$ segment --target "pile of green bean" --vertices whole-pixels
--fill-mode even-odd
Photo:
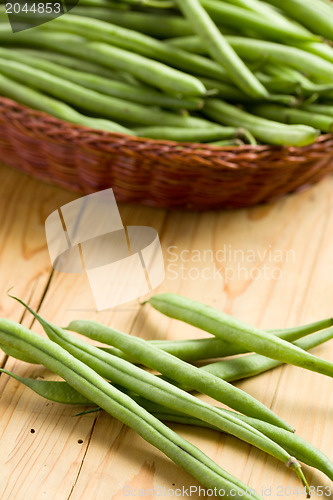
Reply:
[[[333,463],[323,453],[294,433],[294,429],[277,415],[248,394],[228,382],[256,375],[286,362],[330,376],[333,376],[333,364],[308,353],[308,350],[333,338],[333,319],[327,319],[299,327],[279,330],[261,331],[207,306],[173,294],[163,294],[152,297],[148,302],[156,309],[170,317],[179,319],[212,333],[216,338],[168,342],[147,341],[126,334],[92,321],[80,320],[72,321],[66,330],[48,322],[21,300],[17,299],[42,326],[48,338],[36,334],[21,325],[6,319],[0,319],[0,348],[8,355],[29,363],[40,363],[61,377],[62,381],[48,381],[23,378],[4,369],[0,371],[14,378],[45,398],[56,402],[91,407],[78,415],[102,409],[128,426],[199,480],[204,487],[221,490],[220,496],[237,493],[235,498],[260,498],[250,488],[222,469],[199,450],[162,423],[168,421],[200,426],[228,433],[266,452],[295,471],[303,485],[305,494],[309,497],[311,492],[298,460],[321,471],[333,481]],[[209,404],[190,394],[193,389],[210,396],[233,409],[228,411]],[[199,368],[184,360],[201,361],[226,356],[227,360],[219,360]],[[95,346],[70,333],[76,332],[101,343],[106,347]],[[156,370],[161,376],[150,373],[147,368]]]
[[[285,146],[306,146],[313,143],[320,133],[333,132],[333,4],[326,0],[149,0],[81,0],[70,12],[55,19],[39,13],[45,23],[35,26],[34,14],[25,11],[15,14],[16,28],[23,30],[13,33],[4,8],[0,8],[0,94],[69,122],[111,132],[155,139],[233,146],[258,143]]]

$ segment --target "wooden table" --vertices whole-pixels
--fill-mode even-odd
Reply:
[[[297,325],[330,316],[333,310],[333,178],[328,178],[319,185],[301,193],[283,198],[277,203],[245,210],[198,213],[159,210],[123,205],[119,207],[124,225],[145,225],[154,227],[159,233],[165,258],[166,278],[158,291],[177,292],[209,304],[261,328],[273,328]],[[130,430],[104,413],[75,417],[78,409],[45,401],[3,373],[0,378],[0,500],[120,500],[127,497],[172,498],[172,489],[199,486],[198,482]],[[146,339],[176,339],[206,336],[203,332],[163,317],[148,306],[142,307],[138,301],[98,314],[89,309],[90,292],[85,276],[62,274],[52,270],[47,249],[44,227],[45,220],[52,211],[74,199],[77,195],[38,182],[6,167],[0,167],[0,251],[1,315],[41,331],[19,304],[6,296],[8,288],[50,320],[63,325],[75,317],[91,318]],[[295,427],[298,433],[333,458],[333,395],[331,379],[293,367],[282,367],[237,385],[271,408]],[[295,475],[275,460],[236,439],[214,431],[173,425],[173,429],[199,447],[223,467],[249,485],[265,498],[305,498],[297,489],[299,485]],[[1,366],[25,376],[51,378],[51,374],[38,365],[31,366],[0,355]],[[322,474],[305,467],[307,478],[314,487],[332,487],[330,481]],[[313,352],[333,362],[333,340]],[[206,498],[193,491],[191,498]],[[326,489],[323,498],[333,498]],[[156,488],[155,497],[148,488]],[[320,490],[312,498],[321,498]]]

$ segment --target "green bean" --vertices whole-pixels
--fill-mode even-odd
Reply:
[[[207,122],[201,119],[192,117],[180,116],[169,112],[143,106],[120,99],[101,94],[45,72],[14,61],[6,60],[0,58],[0,72],[37,88],[78,107],[105,117],[115,119],[123,122],[127,122],[150,125],[159,124],[163,121],[166,125],[178,127],[185,126],[194,127],[200,124],[204,126]]]
[[[276,6],[291,17],[310,29],[315,33],[328,39],[333,41],[333,33],[332,16],[333,12],[331,12],[331,17],[327,15],[326,11],[320,8],[320,2],[316,2],[300,0],[266,0],[270,3]]]
[[[80,0],[78,6],[99,7],[106,7],[112,9],[116,9],[121,11],[125,11],[129,12],[130,8],[130,6],[125,4],[118,1],[111,2],[110,0]],[[75,6],[75,9],[77,9],[77,6]]]
[[[311,112],[305,110],[293,108],[288,108],[274,104],[264,104],[250,105],[251,112],[267,119],[289,124],[302,124],[311,126],[325,132],[333,132],[333,118],[328,116],[328,115]]]
[[[248,355],[228,360],[211,363],[200,368],[201,369],[208,372],[229,382],[236,381],[245,378],[251,377],[281,365],[280,361],[273,360],[262,355],[255,354]],[[333,338],[333,328],[328,328],[328,329],[320,332],[314,333],[308,337],[295,341],[293,344],[307,351]]]
[[[180,340],[173,341],[163,340],[151,340],[149,342],[163,350],[185,361],[197,361],[211,358],[226,357],[245,353],[249,351],[237,345],[218,338],[204,338],[202,339]],[[333,325],[333,320],[329,318],[305,325],[289,328],[274,330],[267,330],[268,332],[286,340],[292,342],[300,338],[323,329],[328,328]],[[136,362],[133,358],[127,356],[120,350],[113,348],[105,348],[100,348],[105,351],[131,361]]]
[[[332,63],[333,63],[333,48],[329,45],[325,43],[319,43],[314,42],[310,43],[303,43],[297,44],[297,47],[305,51],[310,52]]]
[[[189,21],[207,49],[211,57],[225,68],[232,81],[245,93],[254,98],[259,98],[263,99],[269,95],[264,86],[260,83],[251,71],[237,55],[231,47],[223,35],[211,19],[204,8],[201,5],[199,0],[177,0],[177,4],[184,15]]]
[[[148,301],[153,307],[169,317],[181,320],[206,331],[217,337],[239,345],[247,349],[279,361],[297,366],[332,377],[333,375],[333,364],[325,360],[308,353],[288,342],[264,331],[251,326],[218,310],[190,299],[174,294],[166,294],[155,295]],[[187,385],[191,388],[191,383]]]
[[[290,94],[296,92],[299,87],[299,82],[291,81],[290,78],[277,78],[257,71],[256,75],[271,93],[267,100],[277,98],[282,100],[283,96],[279,95],[278,96],[274,95],[276,92]],[[241,102],[245,100],[245,96],[237,89],[228,82],[221,81],[202,77],[200,79],[204,84],[208,91],[216,91],[218,96],[224,99]],[[292,103],[295,98],[293,96],[287,95],[288,102]],[[248,96],[246,100],[249,100]]]
[[[118,71],[115,71],[89,61],[85,61],[71,56],[55,52],[31,49],[26,49],[19,47],[16,50],[23,54],[55,63],[56,64],[75,70],[77,70],[110,79],[129,83],[133,85],[138,85],[137,81],[131,74]]]
[[[77,405],[93,405],[93,403],[87,398],[82,395],[65,382],[57,381],[39,380],[26,377],[21,377],[5,369],[0,368],[0,372],[5,373],[32,390],[46,399],[59,403]]]
[[[229,5],[222,1],[214,0],[200,0],[202,5],[207,11],[215,22],[224,26],[235,28],[238,32],[245,28],[251,30],[255,33],[276,41],[285,42],[285,40],[308,40],[315,41],[319,38],[303,28],[304,27],[291,23],[282,25],[276,22],[276,16],[263,16],[260,12],[253,12],[237,6]]]
[[[37,362],[29,353],[23,352],[20,351],[10,346],[5,346],[0,344],[0,347],[7,356],[10,356],[28,363],[32,364],[36,364]]]
[[[76,7],[72,12],[76,15],[80,15],[86,17],[91,17],[110,22],[115,25],[134,30],[159,39],[174,37],[189,34],[193,34],[193,29],[190,24],[183,18],[177,15],[148,13],[129,11],[131,12],[124,12],[116,11],[104,8],[84,8]]]
[[[286,66],[269,64],[271,65],[265,65],[265,71],[271,75],[275,76],[277,78],[284,78],[296,82],[297,85],[300,86],[300,90],[304,93],[323,93],[327,91],[332,90],[333,83],[316,83],[308,79],[305,75],[298,71],[292,68]]]
[[[174,7],[174,1],[172,0],[120,0],[131,5],[138,7],[143,7],[164,8],[168,9]]]
[[[333,117],[333,103],[329,104],[323,104],[325,103],[321,104],[309,104],[304,106],[305,110],[311,113],[324,113],[328,116]],[[332,93],[332,99],[333,97],[333,91]]]
[[[242,140],[238,139],[234,139],[232,140],[227,140],[210,142],[209,144],[213,146],[220,147],[238,146],[242,146],[245,144]]]
[[[6,320],[1,320],[0,343],[9,345],[21,351],[28,352],[47,368],[61,376],[71,387],[119,420],[133,429],[148,442],[162,451],[177,464],[181,466],[195,477],[206,487],[224,489],[228,492],[235,488],[245,493],[243,497],[240,492],[238,498],[252,499],[254,497],[245,492],[248,487],[226,472],[195,447],[179,436],[151,415],[129,397],[111,385],[86,365],[73,357],[65,350],[53,342],[33,333],[22,326]]]
[[[76,56],[93,62],[97,62],[107,67],[130,72],[131,74],[150,85],[155,86],[172,94],[180,94],[192,96],[202,95],[205,91],[203,84],[196,78],[164,64],[113,46],[102,43],[87,42],[81,37],[74,35],[65,35],[57,32],[53,33],[40,31],[41,26],[34,28],[34,30],[12,33],[7,25],[0,24],[0,42],[14,44],[26,44],[29,46],[45,47],[63,53]],[[75,16],[67,16],[71,19]]]
[[[2,94],[32,108],[45,112],[62,120],[96,129],[125,134],[130,135],[135,135],[134,132],[118,124],[108,120],[87,117],[79,113],[66,104],[62,102],[42,94],[32,89],[18,83],[2,75],[0,69],[0,90]]]
[[[69,16],[62,16],[52,21],[52,29],[81,35],[94,41],[99,41],[107,43],[114,51],[116,46],[124,50],[134,52],[132,64],[139,64],[139,60],[135,60],[139,55],[154,59],[178,69],[192,74],[209,76],[218,78],[225,73],[220,65],[209,59],[194,54],[190,54],[180,49],[171,48],[163,42],[138,32],[98,20],[71,15]],[[49,31],[48,24],[37,27],[39,31]],[[204,92],[204,90],[202,86],[199,93],[197,89],[195,96]],[[185,73],[186,77],[194,79],[198,85],[198,81],[193,76],[191,77]],[[178,90],[175,87],[174,92]]]
[[[287,125],[276,122],[255,116],[244,111],[223,101],[215,99],[210,99],[204,105],[203,112],[213,120],[226,125],[235,126],[240,123],[253,134],[256,138],[265,143],[278,145],[305,146],[313,143],[320,132],[313,128],[303,125]]]
[[[131,85],[121,82],[115,81],[80,71],[75,70],[71,70],[62,66],[25,53],[23,54],[17,51],[0,48],[0,57],[21,63],[41,70],[95,91],[111,96],[146,105],[166,107],[172,108],[197,109],[202,106],[202,102],[199,98],[185,99],[179,99],[159,93],[152,88],[140,87],[135,88]]]
[[[237,129],[232,127],[212,126],[208,128],[178,128],[161,126],[157,127],[138,128],[134,130],[139,137],[145,137],[154,139],[167,140],[182,142],[207,142],[225,138],[233,138],[237,133]]]

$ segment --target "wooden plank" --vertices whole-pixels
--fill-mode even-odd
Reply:
[[[166,265],[166,278],[159,291],[174,291],[216,306],[248,322],[264,328],[297,324],[330,315],[332,235],[333,223],[332,179],[327,179],[318,186],[298,195],[282,199],[277,204],[232,212],[212,212],[208,213],[170,212],[167,217],[164,211],[126,206],[120,207],[124,224],[154,226],[160,234]],[[132,432],[104,413],[72,418],[75,409],[46,402],[1,375],[0,390],[3,394],[0,405],[0,448],[7,451],[0,461],[0,499],[8,500],[62,499],[66,498],[89,500],[121,499],[131,488],[133,493],[142,488],[168,488],[198,486],[197,482]],[[238,385],[261,400],[294,425],[301,434],[333,457],[332,401],[331,380],[293,367],[283,367]],[[147,305],[141,308],[138,303],[97,314],[92,310],[77,311],[78,304],[89,302],[89,289],[82,276],[72,276],[55,273],[42,304],[41,313],[51,321],[63,324],[78,316],[95,319],[144,338],[184,338],[204,336],[203,332],[161,316]],[[270,498],[280,498],[278,487],[298,487],[297,479],[281,464],[236,439],[211,431],[178,426],[172,427],[198,446],[222,466],[264,495],[260,489],[271,488]],[[45,370],[10,360],[7,366],[20,373],[50,376]],[[308,471],[314,485],[330,486],[328,480],[321,474]],[[333,341],[315,351],[328,359],[333,359]],[[223,260],[220,255],[226,244],[231,253]],[[300,497],[285,490],[283,496],[296,499]],[[55,195],[54,209],[64,203]],[[277,267],[280,272],[277,280],[272,273]],[[271,256],[281,255],[279,262]],[[259,278],[252,276],[255,268]],[[263,273],[265,264],[268,278]]]

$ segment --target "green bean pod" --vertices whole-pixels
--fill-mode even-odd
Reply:
[[[211,126],[210,128],[180,128],[160,126],[141,128],[136,128],[135,132],[137,136],[161,140],[166,140],[182,142],[208,142],[225,138],[231,138],[237,136],[237,129],[233,127]]]
[[[327,116],[329,116],[333,119],[333,102],[330,104],[326,104],[322,103],[316,104],[309,104],[304,106],[304,108],[307,112],[312,113],[323,113]],[[331,96],[333,100],[333,91]]]
[[[261,15],[261,9],[256,12],[252,11],[233,5],[229,5],[223,1],[215,0],[199,0],[215,22],[224,26],[235,28],[238,32],[244,30],[250,30],[259,35],[269,39],[284,42],[287,40],[302,40],[317,41],[318,37],[306,30],[300,25],[288,23],[281,24],[276,22],[276,16],[265,16]]]
[[[267,2],[273,4],[288,15],[308,28],[315,33],[330,40],[333,40],[333,30],[332,17],[333,13],[331,10],[331,16],[327,15],[326,9],[322,9],[320,2],[316,2],[300,0],[267,0]]]
[[[208,372],[229,382],[235,381],[254,376],[274,368],[282,365],[281,361],[277,361],[259,354],[252,354],[232,359],[208,364],[200,368],[200,369]],[[307,351],[333,338],[333,328],[328,328],[328,329],[315,333],[305,338],[292,342],[297,346]]]
[[[176,357],[188,362],[198,361],[213,358],[227,357],[245,353],[249,351],[237,345],[218,338],[205,338],[201,339],[181,340],[172,341],[170,340],[153,340],[148,341],[162,350],[168,352]],[[292,342],[312,333],[328,328],[333,325],[333,320],[329,318],[309,324],[295,327],[275,330],[266,330],[270,333],[290,342]],[[136,361],[118,349],[114,348],[102,347],[101,349],[112,354],[134,362]]]
[[[168,293],[156,295],[150,298],[148,302],[156,309],[169,317],[180,320],[202,329],[217,337],[239,345],[249,350],[284,363],[288,363],[297,366],[332,377],[333,375],[333,363],[317,357],[286,341],[266,332],[251,326],[216,309],[187,298],[174,294]],[[191,387],[190,383],[187,387]]]
[[[120,81],[125,81],[128,76],[132,79],[131,83],[134,84],[134,76],[127,74],[125,77],[124,73],[109,69],[98,64],[80,59],[75,58],[75,57],[50,51],[24,48],[19,47],[14,49],[21,54],[51,62],[64,67],[99,76],[113,80]]]
[[[166,14],[159,14],[144,12],[111,10],[111,9],[102,7],[88,8],[78,6],[71,12],[75,15],[103,20],[122,27],[140,32],[159,39],[174,37],[193,34],[193,29],[186,19],[176,15]]]
[[[0,345],[5,344],[24,352],[28,352],[42,364],[62,377],[71,387],[119,420],[133,429],[148,442],[158,448],[176,463],[190,473],[208,488],[216,487],[229,492],[234,489],[239,492],[238,498],[253,499],[253,495],[249,495],[245,485],[222,469],[194,446],[183,439],[150,414],[126,395],[111,385],[86,365],[73,357],[65,350],[51,341],[33,333],[22,326],[6,320],[1,320]],[[256,494],[255,499],[261,500]]]
[[[287,125],[255,116],[249,113],[227,103],[221,100],[213,99],[209,99],[205,104],[203,111],[210,119],[229,126],[236,126],[240,123],[254,135],[258,139],[263,142],[268,144],[298,146],[305,146],[313,143],[319,135],[319,131],[311,127],[303,125]]]
[[[302,109],[292,108],[288,108],[274,104],[264,104],[251,105],[249,109],[254,114],[267,119],[288,124],[302,124],[307,125],[325,132],[333,132],[333,118],[327,115],[308,111]]]

